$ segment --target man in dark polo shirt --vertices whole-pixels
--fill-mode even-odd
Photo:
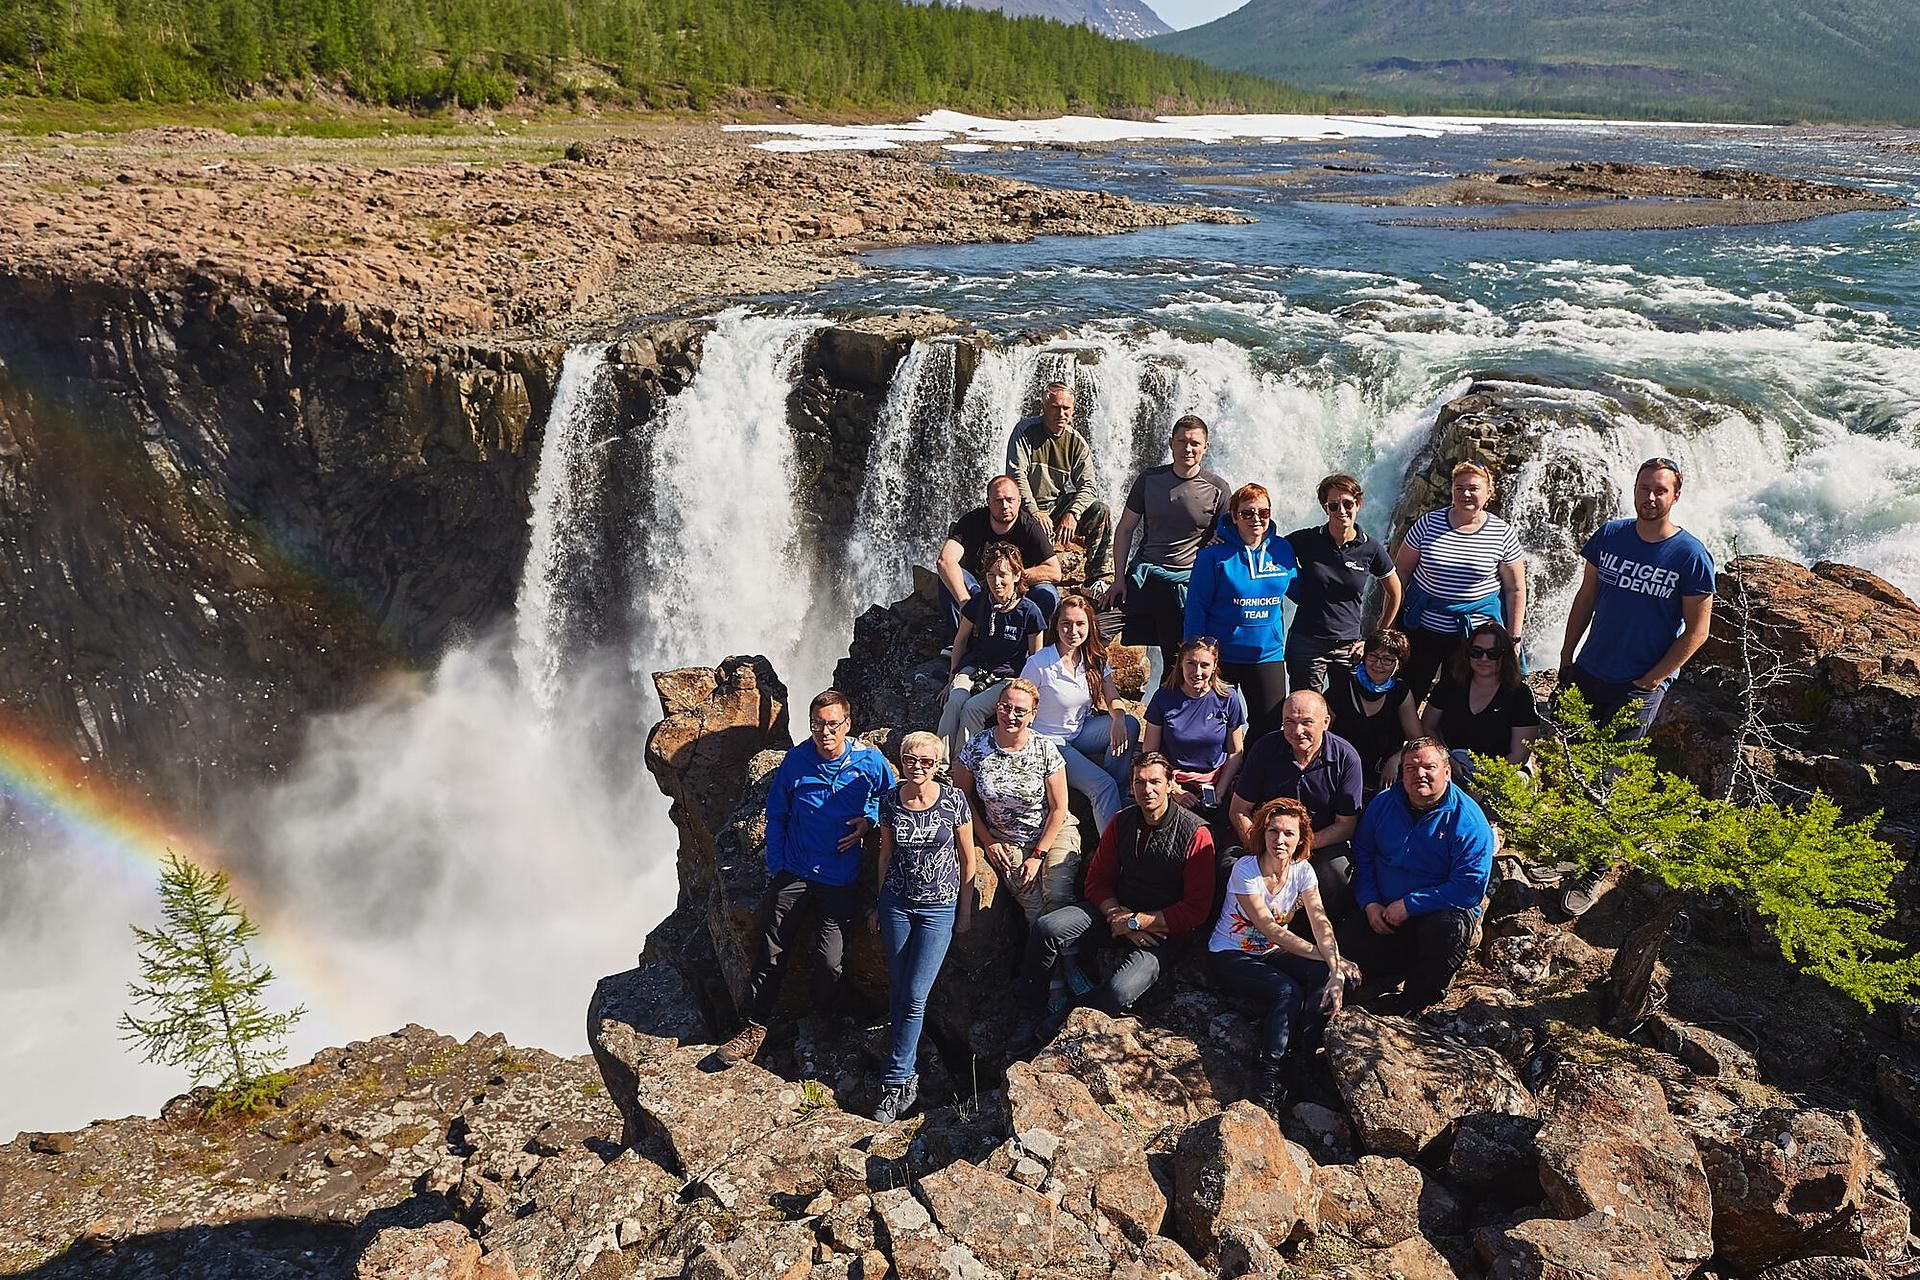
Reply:
[[[1061,563],[1049,526],[1022,507],[1018,486],[1012,478],[1001,474],[988,481],[986,505],[963,514],[950,528],[937,564],[949,626],[948,640],[958,631],[961,607],[979,590],[980,554],[990,542],[1009,542],[1020,552],[1025,567],[1022,576],[1027,594],[1049,620],[1059,600],[1055,586],[1061,578]]]
[[[1249,749],[1229,806],[1229,818],[1242,850],[1257,850],[1251,815],[1266,801],[1283,795],[1297,799],[1306,807],[1313,829],[1312,863],[1329,918],[1336,921],[1352,907],[1350,846],[1362,807],[1365,776],[1360,757],[1352,745],[1328,731],[1332,718],[1325,698],[1315,691],[1304,690],[1291,694],[1282,705],[1281,729],[1262,738]]]
[[[1368,584],[1378,582],[1382,596],[1378,628],[1392,627],[1403,593],[1387,546],[1368,535],[1356,524],[1364,493],[1353,476],[1338,472],[1320,481],[1317,498],[1327,517],[1326,522],[1287,534],[1295,555],[1299,574],[1289,593],[1297,605],[1285,642],[1289,689],[1327,691],[1331,666],[1351,670],[1358,660],[1362,643],[1363,611]]]

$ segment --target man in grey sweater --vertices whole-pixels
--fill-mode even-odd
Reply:
[[[1023,508],[1051,527],[1055,548],[1065,551],[1074,542],[1084,547],[1084,582],[1098,591],[1112,575],[1112,529],[1109,508],[1097,498],[1091,447],[1084,436],[1072,425],[1076,399],[1072,385],[1056,381],[1046,388],[1041,413],[1019,420],[1008,442],[1007,473],[1018,485]]]

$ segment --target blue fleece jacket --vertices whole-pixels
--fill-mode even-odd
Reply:
[[[771,874],[789,871],[811,881],[831,885],[848,885],[856,879],[862,860],[858,844],[842,852],[837,843],[849,833],[848,822],[863,815],[871,822],[878,821],[880,796],[895,785],[893,771],[879,750],[852,739],[840,759],[824,761],[810,737],[789,750],[776,772],[767,798],[766,863]]]
[[[1252,548],[1236,533],[1198,553],[1189,578],[1183,639],[1209,635],[1220,641],[1222,661],[1244,664],[1276,662],[1284,658],[1283,599],[1298,573],[1296,555],[1287,539],[1276,531]]]
[[[1418,814],[1409,805],[1403,785],[1398,782],[1375,796],[1363,814],[1352,845],[1355,898],[1360,906],[1404,900],[1409,917],[1449,908],[1477,913],[1485,896],[1495,850],[1494,832],[1482,808],[1457,785],[1451,785],[1438,806]]]

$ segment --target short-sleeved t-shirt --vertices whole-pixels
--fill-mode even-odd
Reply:
[[[1500,591],[1500,566],[1523,559],[1517,534],[1509,523],[1490,512],[1479,529],[1469,534],[1454,529],[1449,520],[1449,508],[1443,507],[1421,516],[1407,532],[1405,543],[1420,553],[1413,580],[1420,590],[1437,601],[1460,602],[1482,599]],[[1417,622],[1426,629],[1454,633],[1484,620],[1502,621],[1477,614],[1466,620],[1438,609],[1423,609]]]
[[[1248,855],[1237,859],[1229,873],[1226,895],[1209,942],[1209,951],[1237,951],[1264,956],[1276,947],[1244,914],[1239,899],[1240,894],[1262,897],[1271,916],[1284,924],[1293,915],[1302,892],[1317,884],[1311,862],[1305,859],[1290,863],[1277,891],[1271,889],[1261,871],[1259,857]]]
[[[1018,752],[999,747],[990,728],[969,739],[960,752],[959,762],[975,778],[975,792],[991,828],[1023,846],[1030,846],[1044,825],[1046,816],[1046,780],[1066,767],[1059,747],[1049,737],[1029,732],[1027,745]]]
[[[1092,693],[1084,660],[1070,668],[1062,659],[1057,646],[1046,646],[1027,658],[1019,675],[1035,684],[1039,694],[1036,710],[1031,726],[1033,732],[1061,741],[1071,738],[1077,734],[1091,711]]]
[[[1367,788],[1376,787],[1382,763],[1405,744],[1406,736],[1400,717],[1400,707],[1410,695],[1409,686],[1398,680],[1385,692],[1379,711],[1369,715],[1361,700],[1377,696],[1364,692],[1353,675],[1335,676],[1326,695],[1332,715],[1333,728],[1356,749],[1361,759]]]
[[[1020,552],[1025,567],[1030,569],[1056,555],[1050,528],[1023,507],[1011,528],[1003,534],[993,532],[989,510],[983,505],[965,513],[950,526],[947,537],[963,546],[960,568],[978,579],[980,571],[980,556],[985,547],[994,542],[1009,542]]]
[[[1393,560],[1385,545],[1357,528],[1355,538],[1343,546],[1336,546],[1324,525],[1296,530],[1286,536],[1297,560],[1298,575],[1293,592],[1296,608],[1285,643],[1288,657],[1313,658],[1361,639],[1364,598],[1368,583],[1395,572]]]
[[[1205,469],[1186,479],[1176,475],[1170,463],[1148,469],[1134,480],[1124,506],[1141,517],[1141,529],[1134,553],[1135,560],[1177,570],[1191,569],[1198,550],[1210,540],[1219,516],[1227,510],[1231,490],[1224,479]]]
[[[1640,539],[1633,518],[1608,521],[1583,547],[1582,556],[1597,569],[1598,589],[1591,625],[1575,662],[1587,672],[1602,681],[1627,682],[1640,679],[1659,662],[1684,626],[1683,599],[1713,594],[1715,582],[1715,562],[1699,540],[1683,529],[1658,544]]]
[[[976,594],[962,609],[962,616],[974,624],[968,650],[962,657],[962,665],[988,674],[1011,675],[1018,671],[1027,659],[1030,638],[1045,631],[1046,620],[1038,605],[1024,597],[1017,597],[1011,608],[998,610],[983,590]]]
[[[892,833],[893,849],[882,890],[904,902],[920,905],[939,905],[957,901],[960,886],[957,835],[958,827],[972,820],[965,794],[957,787],[941,783],[934,804],[920,811],[901,804],[899,786],[881,795],[879,824]]]
[[[1476,714],[1470,708],[1468,687],[1448,676],[1435,687],[1429,706],[1440,711],[1439,734],[1449,748],[1502,757],[1508,755],[1513,729],[1536,727],[1542,723],[1532,690],[1523,683],[1500,690],[1484,710]]]
[[[1351,744],[1330,731],[1324,735],[1320,752],[1303,768],[1294,760],[1292,744],[1277,732],[1264,736],[1251,747],[1234,789],[1236,795],[1255,807],[1274,797],[1291,796],[1305,805],[1315,830],[1322,829],[1341,817],[1358,815],[1363,805],[1364,779],[1359,755]]]
[[[1244,700],[1236,688],[1222,694],[1210,688],[1195,698],[1178,687],[1163,687],[1155,692],[1145,709],[1146,722],[1162,728],[1160,749],[1181,772],[1210,773],[1225,763],[1232,731],[1248,724]]]

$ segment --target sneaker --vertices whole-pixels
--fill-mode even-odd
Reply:
[[[883,1086],[873,1116],[874,1121],[885,1124],[891,1124],[898,1120],[917,1098],[918,1080],[917,1074],[902,1083]]]
[[[1559,896],[1558,902],[1562,912],[1571,917],[1579,917],[1590,911],[1612,886],[1608,881],[1610,867],[1603,865],[1579,875],[1568,883]]]
[[[1076,963],[1068,963],[1064,968],[1065,981],[1072,994],[1077,997],[1085,997],[1095,989],[1095,981]]]
[[[716,1049],[715,1056],[722,1065],[729,1066],[753,1060],[758,1054],[765,1042],[768,1028],[750,1019],[734,1037]]]
[[[940,650],[939,657],[943,659],[948,659],[952,658],[953,646],[950,642]]]

